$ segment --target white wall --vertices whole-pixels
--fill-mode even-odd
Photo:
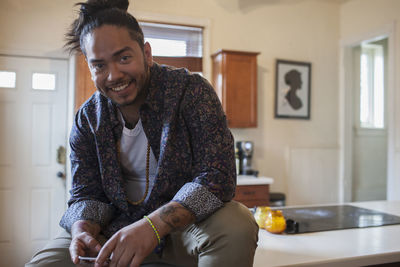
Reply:
[[[275,182],[270,189],[286,193],[299,190],[298,185],[306,182],[304,175],[298,175],[292,167],[301,161],[308,169],[303,171],[312,175],[306,178],[312,188],[314,179],[319,182],[328,179],[329,188],[317,188],[323,191],[331,191],[331,186],[337,190],[338,182],[335,174],[326,176],[313,172],[315,157],[304,158],[304,155],[318,155],[325,159],[324,163],[328,164],[327,170],[335,170],[337,165],[338,129],[338,53],[340,1],[306,0],[247,1],[243,0],[162,0],[135,0],[130,7],[130,12],[160,14],[168,16],[178,16],[202,19],[209,21],[209,50],[207,56],[219,49],[228,49],[260,52],[258,59],[258,127],[254,129],[232,129],[236,140],[252,140],[255,144],[254,167],[259,170],[261,175],[273,177]],[[29,54],[62,55],[63,34],[74,16],[72,11],[73,1],[65,0],[42,0],[38,1],[22,0],[2,0],[0,4],[0,52]],[[274,88],[275,62],[277,58],[282,59],[312,62],[311,101],[311,120],[298,120],[274,119]],[[288,197],[289,203],[304,202],[324,202],[323,195],[309,199],[310,191],[298,191],[295,198]]]
[[[67,57],[62,48],[65,30],[69,25],[74,15],[72,8],[75,1],[61,0],[56,1],[48,0],[32,1],[28,0],[0,0],[0,53],[7,53],[29,55],[59,57]]]

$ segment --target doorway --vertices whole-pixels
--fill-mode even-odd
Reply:
[[[389,200],[394,198],[393,192],[398,190],[393,187],[398,181],[394,174],[395,169],[393,164],[395,157],[394,145],[395,141],[394,128],[395,87],[394,42],[394,25],[386,25],[376,31],[341,41],[340,58],[340,100],[339,104],[340,120],[339,189],[339,200],[343,202],[377,200]]]
[[[351,201],[361,201],[386,200],[387,174],[387,123],[386,119],[387,115],[386,99],[387,93],[387,50],[388,38],[377,39],[379,40],[367,41],[363,41],[360,45],[353,47],[353,93],[354,99],[352,137],[352,197]]]

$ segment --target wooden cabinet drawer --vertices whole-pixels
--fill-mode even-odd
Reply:
[[[253,199],[267,199],[269,194],[269,186],[267,185],[246,185],[244,186],[237,186],[236,192],[235,199],[244,199],[248,200]]]
[[[269,205],[269,185],[239,185],[236,189],[234,200],[238,201],[244,204],[249,207],[260,206],[265,206]]]

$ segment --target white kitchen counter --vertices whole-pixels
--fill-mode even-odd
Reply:
[[[292,235],[284,234],[278,235],[272,234],[263,229],[260,229],[258,246],[255,257],[254,267],[283,266],[359,266],[393,262],[400,262],[400,224],[396,225],[389,225],[377,227],[361,228],[327,231]],[[352,205],[375,210],[395,215],[400,216],[400,201],[375,201],[371,202],[367,202],[345,203]]]
[[[237,185],[268,185],[273,183],[273,178],[267,177],[257,177],[245,175],[238,175],[237,178]]]

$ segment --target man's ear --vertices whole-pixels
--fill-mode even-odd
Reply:
[[[151,48],[150,44],[147,41],[144,45],[144,59],[146,60],[147,64],[147,65],[151,67],[153,64],[153,60]]]

